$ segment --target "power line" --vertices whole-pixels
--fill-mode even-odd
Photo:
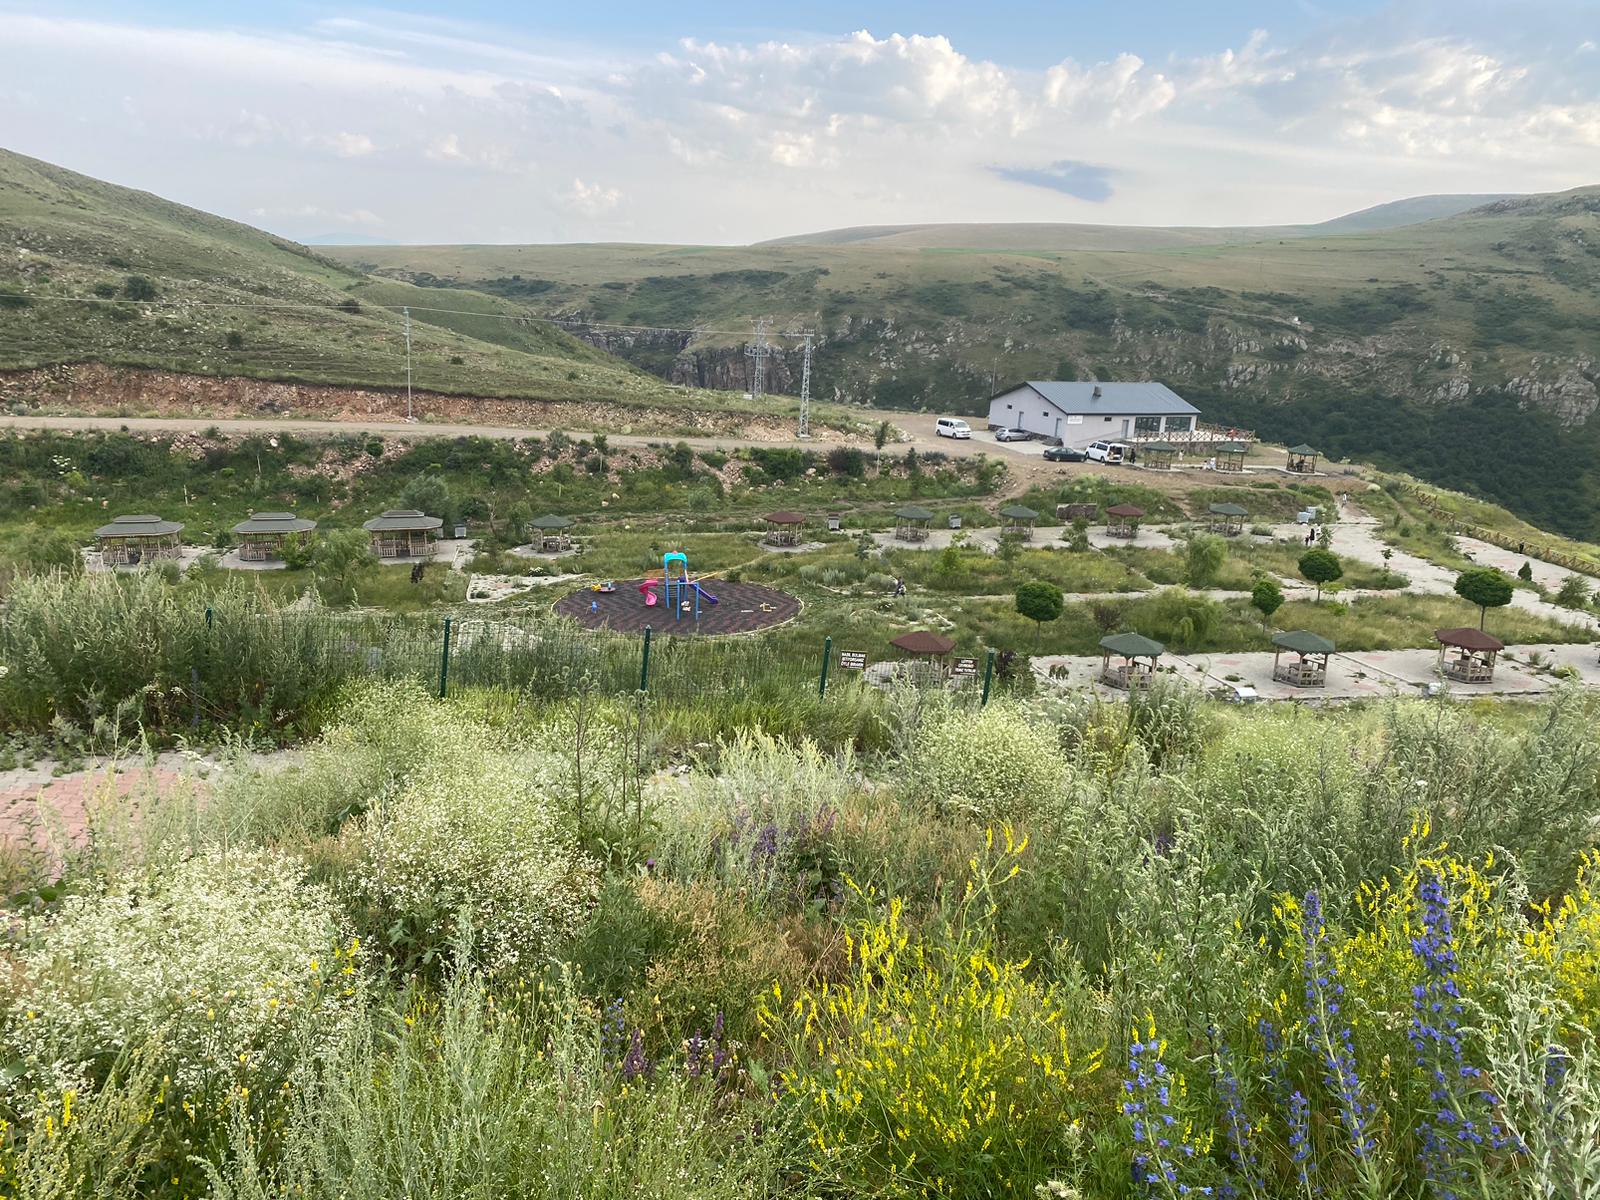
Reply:
[[[766,340],[767,330],[767,321],[763,318],[756,322],[756,341],[754,346],[746,348],[745,353],[749,362],[748,369],[749,392],[753,400],[759,400],[763,390],[765,371],[765,365],[769,352]]]

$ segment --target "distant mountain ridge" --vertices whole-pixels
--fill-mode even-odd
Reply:
[[[1406,198],[1381,204],[1317,223],[1275,226],[1127,226],[1080,223],[928,223],[847,227],[773,239],[756,245],[891,246],[895,248],[956,248],[1001,251],[1099,250],[1148,250],[1180,246],[1222,245],[1287,238],[1387,230],[1456,215],[1493,204],[1528,198],[1517,194],[1439,194]]]

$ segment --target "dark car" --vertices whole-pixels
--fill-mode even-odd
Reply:
[[[1045,450],[1043,456],[1045,460],[1053,462],[1085,462],[1086,456],[1082,450],[1067,446],[1055,446]]]

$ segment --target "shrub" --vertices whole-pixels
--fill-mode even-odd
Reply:
[[[1227,556],[1227,545],[1219,535],[1208,533],[1199,533],[1188,538],[1184,546],[1185,576],[1187,584],[1194,588],[1205,588],[1213,586]]]
[[[1042,632],[1043,623],[1057,621],[1064,609],[1064,595],[1059,587],[1046,581],[1031,581],[1023,584],[1016,590],[1015,607],[1018,614],[1036,623],[1036,643]]]
[[[11,1086],[12,1099],[26,1108],[35,1090],[93,1089],[120,1053],[141,1048],[159,1035],[164,1068],[181,1095],[217,1094],[237,1079],[275,1086],[289,1065],[280,1057],[297,1032],[327,1041],[355,998],[360,951],[344,930],[329,893],[303,882],[301,865],[269,851],[210,852],[173,866],[148,881],[126,881],[98,894],[68,896],[57,913],[31,923],[19,957],[21,984],[6,1013],[5,1042],[23,1069]]]
[[[863,478],[866,471],[866,457],[862,450],[852,447],[838,446],[829,450],[826,457],[827,466],[833,474],[854,478]]]
[[[923,729],[912,776],[916,788],[932,804],[974,814],[981,820],[1016,819],[1039,803],[1048,803],[1066,781],[1066,768],[1052,733],[1033,724],[1023,710],[1010,703],[992,702],[976,715],[960,710],[949,711]]]
[[[19,530],[17,558],[18,563],[31,571],[40,572],[58,570],[70,575],[82,574],[84,566],[83,557],[76,542],[63,532],[29,525]]]
[[[158,294],[157,288],[151,280],[141,275],[130,275],[125,278],[122,290],[123,295],[128,299],[136,301],[147,301],[154,300]]]
[[[1586,608],[1591,600],[1591,585],[1583,576],[1573,573],[1565,577],[1555,597],[1555,602],[1563,607],[1579,610]]]
[[[1342,577],[1343,569],[1338,557],[1323,547],[1315,547],[1306,551],[1299,559],[1298,566],[1301,576],[1316,585],[1318,602],[1320,601],[1324,585],[1335,581]]]

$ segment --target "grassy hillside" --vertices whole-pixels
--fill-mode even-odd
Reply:
[[[413,304],[413,376],[416,387],[446,392],[550,398],[660,398],[660,383],[544,323],[526,321],[527,310],[508,300],[457,290],[445,295],[407,283],[372,280],[350,267],[262,231],[0,150],[0,239],[8,249],[0,264],[0,369],[85,361],[324,383],[399,386],[405,382],[404,336],[398,306]],[[468,314],[428,312],[429,307],[459,310]]]
[[[827,245],[792,242],[743,247],[605,245],[365,247],[329,251],[337,259],[389,278],[487,291],[578,322],[746,329],[755,315],[770,314],[777,329],[808,328],[820,334],[813,378],[818,394],[885,406],[980,411],[993,383],[1029,377],[1161,378],[1194,400],[1214,419],[1252,426],[1275,440],[1310,441],[1337,455],[1366,457],[1499,502],[1538,524],[1590,539],[1600,534],[1600,435],[1590,416],[1600,402],[1593,330],[1600,327],[1600,187],[1553,195],[1504,199],[1447,217],[1389,229],[1282,237],[1248,243],[1174,244],[1149,248],[1005,251],[903,246],[890,237]],[[701,377],[743,378],[743,335],[710,334],[605,343],[649,369],[680,379],[689,358]],[[779,348],[773,391],[798,375],[797,353]],[[1407,211],[1414,216],[1455,198],[1423,198]]]

